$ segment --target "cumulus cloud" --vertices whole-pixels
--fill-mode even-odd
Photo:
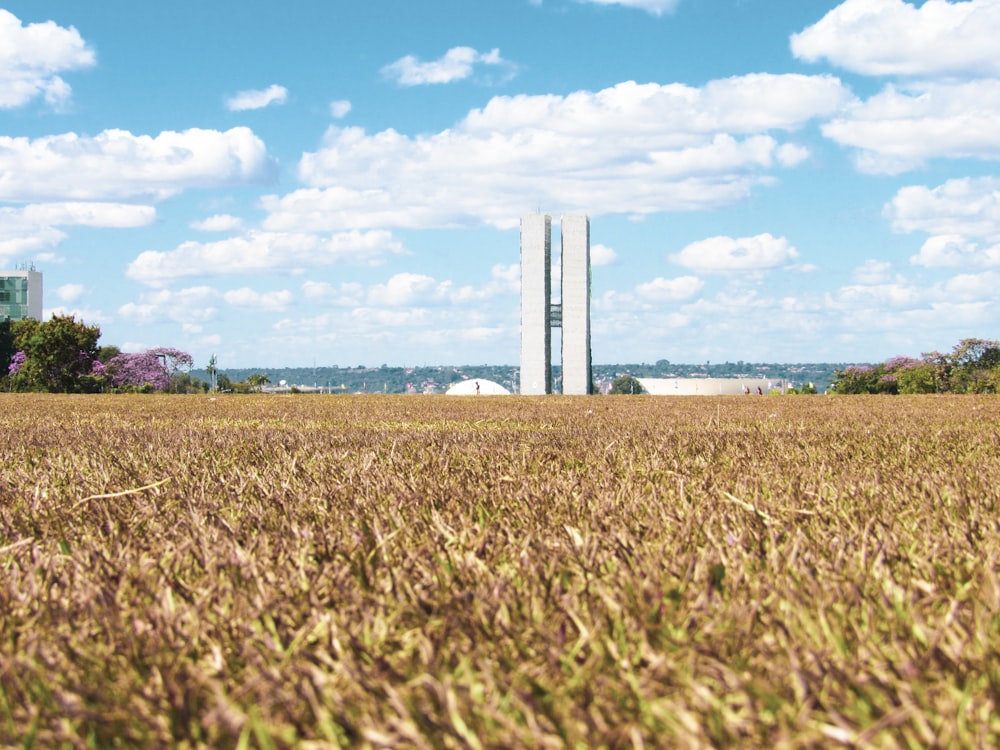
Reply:
[[[922,232],[929,235],[918,253],[910,258],[911,263],[930,268],[965,267],[991,267],[1000,265],[1000,180],[994,177],[954,179],[934,188],[923,186],[908,186],[900,189],[883,211],[895,231],[905,233]]]
[[[518,264],[497,264],[492,267],[489,280],[479,285],[457,285],[449,280],[440,281],[428,275],[405,272],[394,274],[383,283],[373,284],[367,287],[356,282],[343,282],[335,284],[330,282],[309,280],[302,284],[302,294],[306,299],[337,307],[395,307],[411,305],[457,305],[480,304],[499,295],[516,295],[519,291],[520,272]]]
[[[93,66],[96,60],[93,50],[88,47],[76,29],[60,27],[52,21],[23,25],[19,19],[7,10],[0,9],[0,109],[19,107],[41,95],[50,106],[60,108],[69,98],[72,92],[69,86],[58,74],[62,72],[84,69]]]
[[[884,213],[895,231],[904,233],[923,232],[934,235],[949,235],[978,238],[1000,243],[1000,178],[992,177],[952,179],[934,188],[923,186],[909,186],[901,188],[885,208]]]
[[[797,250],[783,237],[773,237],[769,232],[752,237],[738,238],[719,236],[691,243],[670,258],[673,262],[690,269],[703,272],[758,271],[790,266],[798,256]]]
[[[337,306],[352,307],[361,305],[364,296],[364,287],[358,282],[343,282],[336,285],[329,282],[319,282],[310,280],[302,283],[303,296],[309,300],[318,301]]]
[[[56,247],[67,237],[57,226],[82,226],[106,228],[123,228],[145,226],[153,222],[156,217],[155,207],[112,203],[62,202],[48,204],[30,204],[19,208],[9,207],[0,207],[0,261],[19,256],[33,257],[37,260],[56,260],[55,256],[45,253]]]
[[[669,279],[658,277],[649,282],[641,284],[636,287],[636,294],[643,299],[659,302],[687,300],[696,295],[704,287],[704,282],[699,278],[692,276],[683,276],[677,278]]]
[[[349,114],[352,108],[352,103],[347,100],[335,100],[329,104],[329,111],[332,118],[336,119],[340,119]]]
[[[853,279],[859,284],[877,284],[885,282],[889,278],[892,266],[891,263],[873,259],[869,259],[853,270]]]
[[[267,312],[284,311],[293,300],[293,294],[287,290],[260,292],[247,287],[237,289],[228,291],[223,294],[223,298],[226,303],[232,306],[249,310]]]
[[[262,109],[272,105],[281,105],[287,101],[288,92],[286,88],[277,84],[273,84],[267,88],[260,90],[244,90],[226,100],[226,107],[231,111],[242,111]]]
[[[578,0],[578,2],[589,3],[603,5],[619,5],[639,9],[658,16],[667,13],[672,12],[678,5],[681,0]]]
[[[368,301],[373,305],[394,306],[392,307],[442,301],[446,297],[450,289],[450,282],[438,282],[432,277],[426,275],[403,272],[394,275],[384,284],[375,285],[368,291]]]
[[[987,271],[976,274],[960,274],[944,282],[941,287],[941,296],[945,299],[952,300],[959,303],[982,302],[993,302],[996,298],[996,291],[1000,286],[1000,273],[993,271]]]
[[[824,76],[758,74],[714,81],[703,87],[626,83],[597,92],[583,91],[568,95],[497,97],[450,129],[411,137],[390,129],[372,135],[360,128],[329,128],[319,151],[303,155],[298,174],[307,187],[283,196],[265,196],[261,205],[269,214],[263,226],[270,231],[331,231],[344,228],[462,226],[485,223],[504,228],[516,228],[519,216],[540,202],[555,213],[580,212],[636,216],[668,210],[693,210],[725,205],[746,197],[754,187],[769,181],[771,170],[799,162],[806,152],[801,147],[789,148],[788,136],[814,118],[830,116],[852,98],[838,79]]]
[[[238,217],[227,214],[216,214],[199,221],[195,221],[190,224],[191,228],[201,231],[212,232],[225,232],[238,230],[242,228],[242,220]]]
[[[401,253],[403,248],[388,231],[352,231],[325,237],[301,233],[271,233],[254,231],[241,236],[209,243],[189,241],[170,251],[145,251],[129,264],[126,274],[132,279],[155,286],[178,278],[201,275],[227,275],[240,273],[291,272],[339,263],[378,263],[387,255]]]
[[[791,38],[791,48],[796,57],[811,62],[826,59],[836,65],[861,74],[928,77],[947,76],[995,76],[1000,74],[1000,58],[996,53],[996,41],[1000,36],[1000,5],[994,0],[968,0],[964,2],[948,2],[944,0],[928,0],[918,7],[902,0],[845,0],[816,23]]]
[[[64,284],[56,289],[56,294],[63,303],[73,303],[82,297],[85,291],[85,287],[80,284]]]
[[[838,143],[858,150],[855,163],[862,172],[877,174],[897,174],[920,166],[932,158],[973,158],[989,160],[1000,160],[1000,80],[977,80],[963,83],[939,83],[917,84],[906,87],[887,86],[882,92],[850,108],[844,116],[837,117],[822,126],[822,134]]]
[[[444,56],[435,61],[424,62],[409,54],[382,68],[382,74],[387,78],[403,86],[411,86],[448,83],[466,79],[472,76],[477,66],[502,66],[509,69],[509,64],[501,57],[498,48],[485,53],[481,53],[470,47],[462,46],[449,49]]]
[[[1000,245],[983,246],[960,235],[936,235],[926,240],[918,254],[910,258],[911,262],[917,265],[928,267],[1000,266]]]
[[[605,266],[614,264],[618,260],[618,255],[614,249],[601,244],[593,244],[590,249],[590,254],[591,266],[596,267]]]
[[[152,206],[129,204],[93,202],[55,202],[49,203],[28,205],[21,209],[21,214],[26,221],[42,225],[69,225],[110,228],[125,228],[147,226],[156,220],[156,209]]]
[[[192,331],[200,332],[201,326],[217,317],[220,293],[210,286],[203,285],[176,290],[163,289],[143,293],[138,301],[126,303],[118,308],[118,316],[135,323],[150,323],[162,320],[169,320],[177,323]]]
[[[91,138],[72,133],[34,138],[0,136],[0,201],[117,201],[133,199],[161,200],[188,188],[221,187],[272,182],[276,174],[276,167],[263,142],[248,128],[238,127],[225,131],[192,129],[181,132],[165,131],[156,136],[136,135],[124,130],[106,130]]]

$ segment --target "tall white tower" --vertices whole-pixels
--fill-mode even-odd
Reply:
[[[586,215],[565,215],[562,220],[561,281],[561,304],[551,303],[551,217],[532,213],[521,218],[521,365],[520,392],[526,396],[552,393],[551,352],[551,328],[562,327],[562,373],[564,394],[585,395],[591,392],[592,372],[590,330],[590,252],[589,219]]]
[[[584,215],[565,215],[562,220],[561,282],[562,366],[562,392],[569,395],[587,395],[591,393],[592,374],[591,369],[590,302],[590,255],[589,218]]]
[[[541,395],[551,393],[552,374],[551,364],[551,219],[548,215],[532,214],[523,217],[521,224],[521,346],[520,393],[527,395]]]

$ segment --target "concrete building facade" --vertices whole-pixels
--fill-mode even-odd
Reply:
[[[551,262],[551,216],[531,213],[521,218],[521,363],[520,392],[528,396],[552,393],[552,328],[561,326],[562,393],[573,395],[591,394],[592,374],[590,323],[590,246],[589,219],[586,215],[566,215],[561,220],[561,283],[559,303],[552,303]]]
[[[552,376],[551,361],[551,219],[548,215],[532,214],[523,217],[521,223],[521,338],[520,393],[527,395],[541,395],[551,393]]]
[[[41,273],[32,269],[0,271],[0,320],[6,319],[17,320],[31,318],[41,321],[43,312],[43,282]]]

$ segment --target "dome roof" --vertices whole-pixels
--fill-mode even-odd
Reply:
[[[462,381],[453,385],[447,390],[446,395],[510,395],[508,390],[496,382],[480,378],[474,378],[468,380]]]

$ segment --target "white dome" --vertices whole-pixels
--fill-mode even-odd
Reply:
[[[446,395],[511,395],[508,390],[496,382],[479,378],[462,381],[453,385],[447,390]]]

